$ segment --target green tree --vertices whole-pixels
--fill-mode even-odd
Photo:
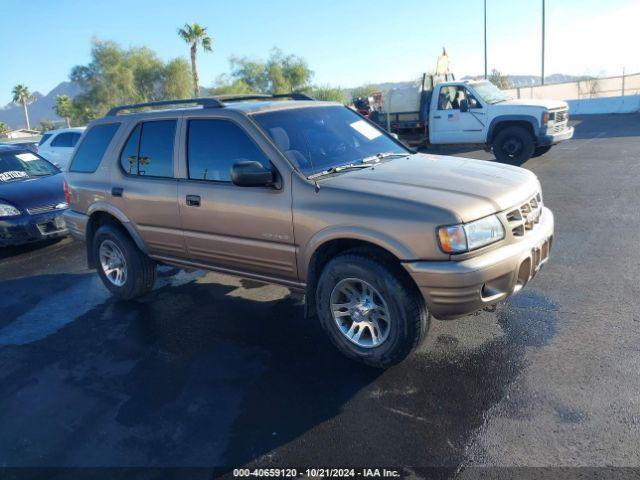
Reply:
[[[500,89],[505,90],[511,88],[507,76],[502,74],[499,70],[493,68],[488,78],[488,80]]]
[[[231,80],[229,76],[225,74],[222,74],[215,80],[214,87],[209,90],[209,94],[212,95],[243,94],[260,93],[253,89],[242,80]]]
[[[136,103],[173,98],[185,98],[192,89],[188,62],[183,59],[172,60],[165,64],[153,51],[146,47],[121,48],[116,42],[108,41],[94,40],[91,53],[91,60],[89,64],[74,67],[70,76],[71,80],[79,84],[83,92],[72,101],[73,108],[72,121],[76,124],[83,124],[94,118],[105,114],[108,109],[114,106],[130,103]]]
[[[267,61],[234,56],[230,57],[230,76],[219,77],[214,90],[229,90],[231,86],[235,85],[251,92],[274,94],[298,91],[308,86],[313,74],[305,60],[295,55],[285,55],[279,48],[273,48]]]
[[[185,24],[183,28],[178,29],[178,35],[186,42],[190,45],[190,50],[192,73],[195,97],[200,96],[199,77],[197,67],[197,54],[198,46],[202,46],[202,49],[206,52],[211,52],[213,40],[207,34],[207,28],[201,26],[197,23],[190,24]]]
[[[339,102],[345,104],[347,103],[347,94],[342,88],[338,87],[332,87],[328,85],[321,85],[319,86],[315,86],[309,87],[304,89],[304,92],[308,94],[317,100],[326,101],[332,101]]]
[[[163,97],[167,99],[182,99],[191,97],[192,83],[192,75],[189,69],[189,65],[188,61],[182,58],[177,58],[168,62],[164,68],[163,77]]]
[[[4,122],[0,122],[0,135],[5,134],[10,131],[10,127]]]
[[[38,129],[41,133],[44,133],[50,130],[52,130],[56,128],[56,126],[54,122],[46,119],[42,119],[39,124]]]
[[[30,129],[30,124],[27,105],[27,102],[35,100],[33,96],[30,92],[27,86],[20,84],[14,87],[12,91],[12,101],[15,103],[21,103],[22,105],[27,129]]]
[[[66,125],[68,129],[71,125],[71,118],[73,114],[73,107],[72,102],[70,97],[66,95],[58,95],[56,98],[56,104],[53,108],[55,113],[60,117],[65,119]]]

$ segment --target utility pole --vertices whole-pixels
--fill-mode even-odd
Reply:
[[[487,70],[487,19],[486,0],[484,0],[484,77],[485,81],[488,77]]]
[[[542,0],[542,52],[541,59],[542,57],[541,66],[541,84],[544,85],[545,77],[544,69],[545,63],[545,0]]]

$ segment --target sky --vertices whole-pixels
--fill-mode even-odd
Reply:
[[[111,0],[107,1],[89,0],[0,0],[0,105],[9,102],[13,86],[22,82],[31,89],[45,94],[68,77],[73,66],[90,62],[91,38],[114,40],[125,46],[147,45],[166,60],[180,56],[188,58],[188,47],[175,33],[184,23],[197,22],[207,27],[214,40],[214,52],[199,56],[200,84],[210,87],[218,75],[228,71],[228,58],[232,55],[265,58],[273,46],[305,58],[314,72],[313,83],[349,87],[371,82],[413,80],[423,72],[434,70],[438,54],[444,45],[450,57],[450,68],[458,76],[482,74],[484,67],[483,32],[483,0],[397,0],[391,1],[361,0],[241,0]],[[619,75],[625,67],[627,73],[640,72],[640,57],[637,53],[640,4],[639,0],[546,0],[546,73]],[[507,74],[541,74],[541,0],[487,0],[488,66]]]

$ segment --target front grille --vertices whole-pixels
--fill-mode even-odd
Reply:
[[[555,113],[555,121],[556,123],[560,123],[566,121],[568,117],[568,110],[560,110]]]
[[[39,207],[28,208],[27,211],[30,215],[34,215],[53,211],[62,209],[67,208],[67,205],[63,203],[55,203],[57,204],[52,204],[37,206]]]
[[[512,233],[516,237],[522,237],[528,232],[534,229],[537,224],[539,223],[542,212],[542,206],[543,206],[541,194],[539,192],[527,201],[519,206],[507,212],[506,217],[507,221]]]

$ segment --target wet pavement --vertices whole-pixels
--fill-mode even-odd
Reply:
[[[540,176],[546,204],[556,213],[556,236],[551,260],[525,289],[495,311],[448,322],[433,321],[426,343],[408,361],[382,372],[347,361],[326,340],[318,324],[303,319],[303,298],[283,288],[211,273],[187,272],[163,266],[155,290],[140,300],[126,302],[113,299],[93,271],[86,270],[84,245],[69,239],[46,245],[7,249],[0,254],[0,466],[149,466],[153,467],[272,466],[410,467],[445,466],[447,475],[464,477],[469,467],[481,465],[528,466],[640,466],[640,440],[640,252],[637,245],[640,232],[640,115],[597,116],[577,120],[576,138],[523,165]],[[437,149],[432,151],[490,159],[487,153]]]

